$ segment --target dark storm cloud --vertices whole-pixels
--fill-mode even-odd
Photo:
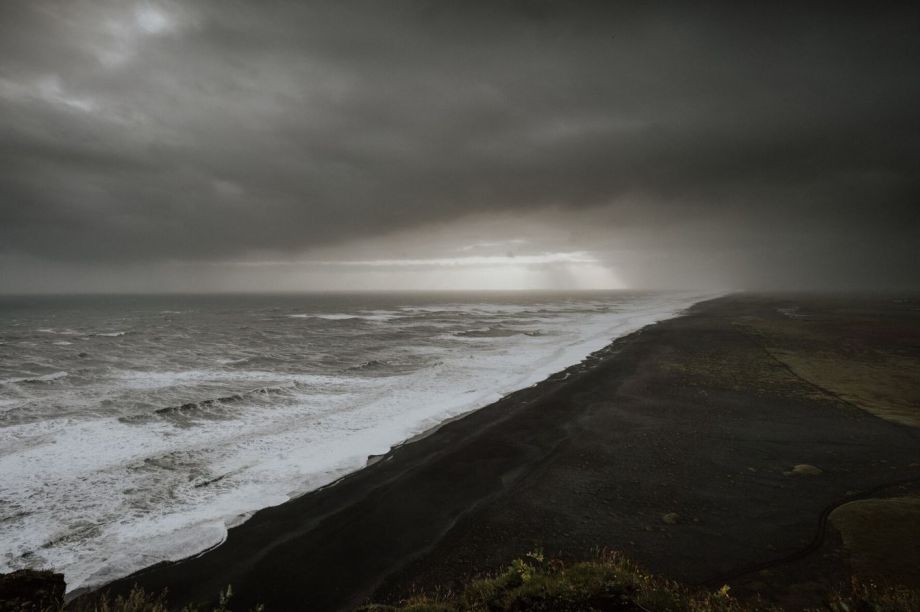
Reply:
[[[558,2],[40,2],[4,3],[0,13],[0,251],[43,259],[97,262],[232,259],[254,252],[293,252],[479,213],[537,214],[545,208],[585,211],[615,239],[631,243],[635,259],[649,262],[680,258],[722,268],[730,281],[758,285],[905,285],[920,277],[920,173],[920,78],[920,17],[917,9],[892,5],[848,11],[839,5],[784,9],[708,5],[694,7]],[[593,231],[589,249],[606,249],[604,232]]]

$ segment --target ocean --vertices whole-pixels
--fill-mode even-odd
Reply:
[[[260,510],[330,483],[405,440],[541,380],[649,323],[673,316],[703,297],[697,294],[620,292],[566,294],[421,294],[18,297],[0,298],[0,573],[22,568],[51,568],[65,573],[69,590],[103,584],[154,563],[193,555],[222,542],[229,528]]]

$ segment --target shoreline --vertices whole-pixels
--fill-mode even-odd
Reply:
[[[368,600],[395,601],[410,590],[455,584],[478,572],[489,571],[527,552],[538,539],[547,553],[573,559],[601,547],[622,549],[652,570],[689,582],[706,582],[739,568],[791,554],[814,535],[814,524],[822,508],[851,489],[865,490],[883,480],[859,453],[869,447],[886,456],[900,477],[920,475],[905,459],[916,453],[917,432],[883,421],[830,398],[816,400],[800,394],[802,383],[788,376],[757,398],[709,381],[688,380],[685,364],[695,364],[708,376],[713,358],[734,377],[744,377],[755,367],[779,375],[732,322],[752,308],[761,316],[775,316],[754,298],[739,295],[700,301],[678,316],[654,323],[617,339],[579,363],[404,442],[333,483],[251,516],[246,522],[230,529],[223,544],[181,561],[160,563],[92,591],[126,592],[134,582],[154,592],[168,586],[173,605],[211,600],[230,583],[243,607],[264,602],[269,610],[308,604],[320,609],[347,609]],[[811,480],[783,475],[792,465],[821,462],[825,475]],[[676,511],[682,519],[675,526],[662,524],[661,515]],[[75,590],[69,600],[89,595]]]
[[[636,329],[607,338],[604,345],[588,353],[580,360],[550,373],[530,384],[503,393],[497,400],[473,407],[439,421],[433,425],[392,444],[385,453],[368,455],[360,467],[345,470],[332,480],[316,488],[297,491],[289,496],[287,500],[272,506],[265,506],[225,522],[226,530],[221,540],[199,551],[177,559],[160,561],[141,568],[121,577],[102,583],[78,587],[66,593],[65,601],[69,602],[96,593],[106,591],[110,586],[164,564],[180,564],[207,554],[222,546],[227,540],[231,531],[244,525],[258,513],[273,508],[284,506],[302,497],[331,488],[379,462],[388,460],[394,452],[403,447],[423,440],[435,434],[445,426],[463,419],[476,412],[507,401],[518,393],[535,388],[549,382],[561,382],[570,376],[571,372],[579,370],[595,360],[598,355],[602,355],[617,341],[639,332],[646,327],[662,321],[682,316],[698,304],[719,297],[723,294],[701,294],[691,298],[698,300],[672,309],[654,308],[646,312],[631,313],[608,331],[615,332],[624,327],[629,328],[636,319],[649,321]],[[538,370],[548,370],[544,365]]]
[[[590,362],[598,355],[611,349],[614,343],[631,335],[640,333],[644,328],[662,321],[683,316],[689,309],[714,297],[694,303],[670,316],[649,323],[631,332],[612,338],[607,345],[588,354],[580,361],[550,374],[541,380],[503,394],[500,399],[465,411],[447,418],[428,428],[392,445],[387,452],[375,455],[369,455],[364,466],[339,478],[332,482],[317,489],[333,486],[341,480],[356,472],[388,458],[393,452],[401,447],[421,441],[435,434],[445,426],[465,418],[473,413],[504,401],[511,396],[528,389],[532,389],[547,382],[563,382],[568,379],[571,374],[570,370],[583,366],[590,366]],[[303,494],[307,494],[313,491],[308,491]]]

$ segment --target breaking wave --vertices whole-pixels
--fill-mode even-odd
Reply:
[[[0,380],[0,384],[18,384],[16,383],[32,384],[49,383],[59,380],[68,376],[68,372],[61,371],[44,375],[28,377],[11,378]]]

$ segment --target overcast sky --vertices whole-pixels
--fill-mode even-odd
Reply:
[[[11,0],[0,3],[0,292],[633,287],[728,288],[920,288],[920,10],[907,4],[867,3],[855,11],[840,3],[786,9],[691,3],[401,0],[360,2]]]

